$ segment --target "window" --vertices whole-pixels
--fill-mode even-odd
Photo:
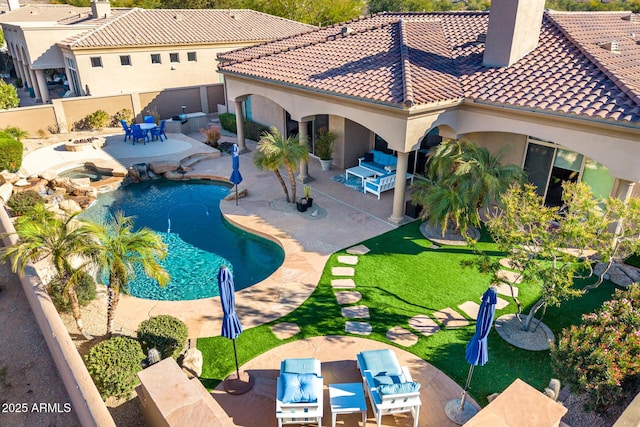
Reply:
[[[160,64],[161,62],[160,54],[151,54],[151,63],[154,64]]]
[[[102,62],[101,57],[91,57],[90,59],[92,67],[102,67]]]
[[[122,66],[130,66],[131,64],[131,59],[129,55],[124,55],[120,56],[120,62]]]
[[[178,63],[180,62],[179,57],[179,53],[171,53],[169,54],[170,58],[170,62],[173,63]]]
[[[197,59],[196,52],[187,52],[187,57],[188,61],[193,62],[197,62]]]

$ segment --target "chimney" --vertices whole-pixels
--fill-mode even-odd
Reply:
[[[19,0],[8,0],[8,7],[9,11],[12,11],[16,10],[20,8]]]
[[[545,0],[493,0],[491,4],[483,61],[483,65],[491,67],[508,67],[537,47],[545,4]]]
[[[105,18],[111,15],[111,9],[110,4],[108,0],[92,0],[91,3],[92,16],[96,19]]]

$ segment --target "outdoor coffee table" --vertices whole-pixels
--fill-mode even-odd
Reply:
[[[353,167],[345,170],[345,180],[348,180],[350,174],[360,178],[362,182],[362,186],[364,187],[364,182],[366,178],[375,176],[377,173],[370,169],[359,166]]]
[[[358,412],[362,412],[362,417],[363,427],[366,426],[367,408],[362,383],[344,383],[342,384],[329,384],[329,390],[330,402],[332,417],[332,427],[336,427],[336,419],[338,414],[349,414]]]

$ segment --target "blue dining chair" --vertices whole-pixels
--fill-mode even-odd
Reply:
[[[153,116],[144,116],[143,119],[144,123],[155,123],[155,117]]]
[[[122,119],[120,122],[125,132],[124,142],[125,141],[126,143],[127,138],[131,138],[133,134],[131,128],[127,125],[126,121]]]
[[[133,145],[142,138],[144,144],[147,144],[146,143],[148,139],[148,133],[141,129],[139,125],[135,124],[131,125],[132,135]]]
[[[155,139],[156,137],[160,139],[160,141],[163,141],[162,137],[163,135],[165,139],[168,139],[167,134],[166,136],[165,129],[166,122],[167,121],[163,120],[160,122],[160,126],[152,129],[150,131],[152,138]]]

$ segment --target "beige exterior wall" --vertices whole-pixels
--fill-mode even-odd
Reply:
[[[28,132],[31,137],[37,136],[39,130],[44,130],[55,134],[56,128],[56,114],[52,105],[43,105],[41,106],[25,107],[0,111],[0,128],[4,128],[8,126],[15,126]]]
[[[64,101],[64,108],[66,119],[68,129],[73,129],[73,124],[83,119],[88,115],[98,110],[102,110],[112,115],[125,108],[133,111],[130,96],[126,95],[111,97],[89,97],[69,98]]]
[[[285,112],[282,107],[266,97],[258,95],[251,95],[251,108],[253,121],[268,126],[276,126],[281,133],[284,134],[285,128]]]
[[[461,138],[468,139],[479,146],[487,148],[491,153],[496,154],[503,150],[504,152],[501,163],[505,164],[511,164],[522,167],[526,149],[527,135],[508,133],[491,132],[479,133],[475,132],[459,136]]]
[[[213,113],[217,112],[217,105],[221,104],[225,104],[224,90],[224,86],[221,82],[220,84],[211,85],[206,87],[206,93],[209,113]]]
[[[141,48],[103,49],[76,49],[72,51],[63,47],[63,55],[75,59],[84,96],[88,85],[90,95],[98,96],[135,92],[157,91],[177,86],[207,85],[221,82],[217,69],[216,54],[251,45],[251,43],[236,43],[238,44],[182,46],[157,46]],[[92,67],[91,62],[92,57],[101,57],[102,67]],[[129,56],[131,65],[121,66],[120,56]],[[159,54],[161,63],[151,63],[151,54]],[[188,61],[188,52],[195,52],[197,61]],[[179,62],[171,62],[169,56],[174,53],[178,54]],[[197,112],[202,109],[198,105]]]
[[[60,40],[73,36],[87,30],[90,27],[82,26],[77,26],[73,28],[62,28],[59,26],[38,26],[43,24],[34,23],[30,25],[26,23],[21,23],[21,25],[2,24],[8,48],[11,55],[15,57],[17,52],[19,58],[27,64],[30,64],[36,61],[40,62],[40,68],[60,68],[64,67],[62,56],[59,49],[55,48],[55,43]],[[26,55],[22,55],[23,51]]]
[[[362,156],[371,149],[371,142],[374,134],[368,129],[359,124],[347,119],[345,122],[345,134],[346,138],[345,143],[341,150],[338,153],[337,159],[342,168],[346,168],[358,165],[358,158]],[[336,162],[336,150],[334,150],[334,162]]]

